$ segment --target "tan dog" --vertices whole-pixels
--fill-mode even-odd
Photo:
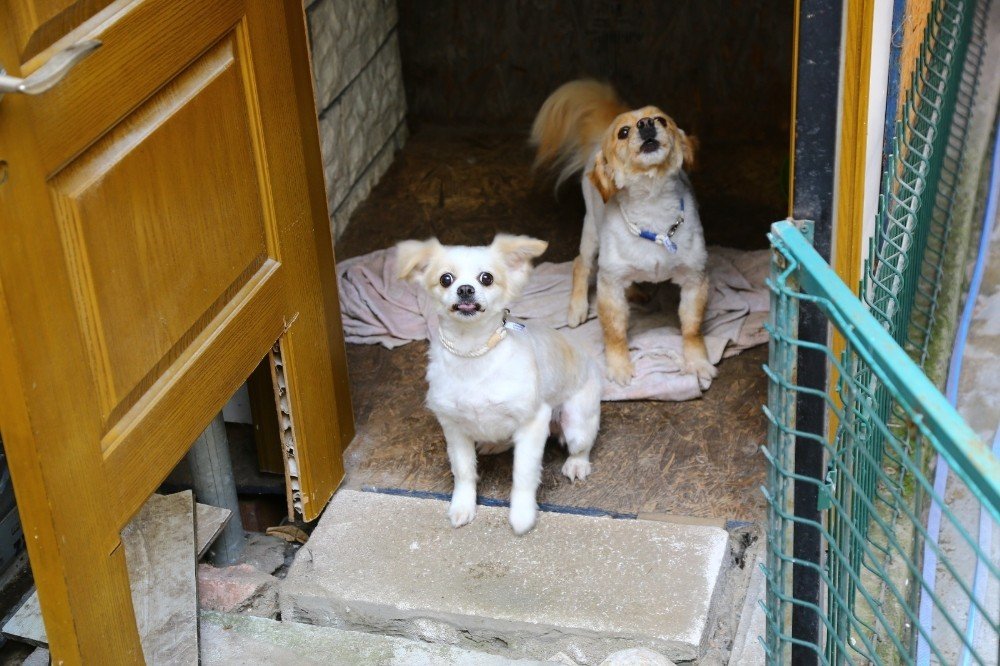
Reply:
[[[610,86],[591,80],[569,82],[555,91],[542,106],[532,128],[532,142],[538,147],[536,165],[560,170],[559,183],[582,168],[582,185],[586,208],[579,255],[574,262],[573,285],[568,317],[570,327],[585,322],[588,309],[588,283],[595,257],[598,263],[597,293],[599,317],[604,335],[607,377],[626,386],[635,374],[627,342],[628,291],[636,282],[675,282],[681,289],[679,313],[686,367],[705,387],[718,372],[708,359],[701,327],[710,288],[704,271],[707,257],[696,200],[683,167],[692,163],[696,144],[666,114],[653,105],[629,111]]]

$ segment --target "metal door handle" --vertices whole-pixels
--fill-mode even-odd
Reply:
[[[47,62],[34,72],[25,78],[19,78],[8,76],[0,68],[0,98],[5,93],[20,93],[32,95],[47,91],[63,79],[77,63],[103,44],[98,40],[83,40],[55,54]]]

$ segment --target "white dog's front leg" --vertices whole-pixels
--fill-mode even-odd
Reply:
[[[514,532],[519,535],[525,534],[534,527],[537,517],[536,491],[541,479],[542,458],[545,444],[549,431],[549,426],[552,410],[550,406],[543,404],[532,419],[516,432],[513,439],[515,444],[514,453],[513,482],[511,496],[509,520]]]
[[[454,479],[454,489],[448,515],[453,526],[457,528],[472,522],[476,513],[476,497],[477,465],[475,441],[454,425],[441,422],[447,444],[447,450]]]

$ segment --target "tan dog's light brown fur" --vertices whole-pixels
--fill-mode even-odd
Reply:
[[[598,245],[598,226],[592,216],[605,216],[603,202],[616,212],[620,234],[624,234],[624,207],[630,200],[647,219],[639,221],[663,225],[666,211],[650,215],[649,201],[661,201],[657,183],[665,183],[674,198],[665,202],[667,211],[680,197],[690,197],[690,211],[680,207],[679,215],[690,220],[677,239],[683,238],[684,254],[662,257],[669,269],[650,269],[649,252],[666,253],[661,246],[643,247],[647,241],[618,241],[616,258],[612,268],[617,277],[604,276],[604,258],[597,283],[597,310],[604,334],[606,363],[609,377],[618,383],[627,384],[634,372],[628,349],[628,301],[637,297],[632,280],[671,281],[681,286],[680,316],[685,360],[689,370],[705,382],[717,374],[710,362],[700,330],[710,289],[704,273],[704,243],[696,206],[683,170],[693,168],[697,141],[678,127],[675,121],[654,105],[628,111],[611,86],[594,81],[569,82],[552,93],[541,108],[532,129],[532,141],[538,148],[535,165],[560,169],[560,181],[585,167],[584,194],[588,209],[579,256],[574,260],[569,322],[573,327],[587,317],[588,284]],[[656,125],[657,151],[652,155],[641,146],[640,121]],[[635,248],[622,254],[622,243]],[[652,263],[662,267],[660,254]],[[596,205],[588,197],[588,187],[593,195]],[[623,188],[629,190],[612,202]],[[664,233],[671,227],[665,226],[656,233]]]
[[[691,169],[694,165],[694,158],[697,141],[695,137],[690,137],[676,125],[675,121],[656,106],[647,106],[639,109],[623,112],[616,116],[600,135],[601,139],[601,149],[597,155],[594,167],[586,176],[595,186],[606,203],[619,189],[615,183],[613,174],[621,171],[644,172],[654,177],[665,177],[669,172],[684,168]],[[673,146],[668,158],[663,162],[651,165],[643,165],[631,159],[632,155],[628,145],[622,143],[617,138],[617,129],[623,126],[634,126],[639,118],[660,117],[666,121],[666,133],[672,138]]]

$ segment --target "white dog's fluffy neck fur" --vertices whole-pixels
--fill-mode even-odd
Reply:
[[[438,324],[440,335],[444,336],[461,357],[466,357],[484,347],[504,324],[504,313],[484,313],[471,318],[467,321],[458,320],[450,316],[439,316]],[[452,353],[438,340],[434,340],[432,344],[440,346],[443,352]],[[488,354],[504,343],[501,339]]]

